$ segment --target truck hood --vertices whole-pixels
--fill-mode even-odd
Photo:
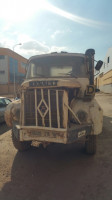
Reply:
[[[86,87],[89,83],[89,82],[88,78],[62,78],[64,79],[60,78],[39,78],[38,80],[36,79],[25,80],[22,84],[22,86],[21,84],[22,89],[33,88],[54,88],[58,87],[73,88],[80,88],[85,85]]]

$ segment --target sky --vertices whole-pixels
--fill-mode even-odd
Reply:
[[[65,51],[75,53],[85,53],[86,49],[91,48],[95,49],[95,60],[104,60],[108,48],[112,47],[112,0],[48,0],[0,0],[1,11],[0,12],[0,47],[10,48],[24,57],[28,58],[34,55],[42,54],[46,53],[55,52]]]

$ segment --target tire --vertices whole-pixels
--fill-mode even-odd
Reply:
[[[25,151],[28,150],[31,146],[31,142],[27,141],[29,142],[24,141],[24,142],[19,141],[19,130],[16,130],[18,129],[14,126],[12,130],[12,141],[14,146],[17,150],[23,152],[21,151]],[[17,135],[18,133],[18,138],[16,137]]]
[[[87,155],[88,154],[95,154],[96,152],[96,135],[91,135],[87,136],[86,140],[87,139],[85,143],[85,147]]]

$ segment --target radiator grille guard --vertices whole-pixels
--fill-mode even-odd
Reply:
[[[61,128],[67,128],[68,116],[68,110],[66,106],[65,107],[65,102],[68,106],[68,95],[66,91],[65,90],[49,89],[31,89],[24,92],[24,121],[23,125],[26,126],[38,126],[42,127]]]

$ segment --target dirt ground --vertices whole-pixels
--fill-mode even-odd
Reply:
[[[0,200],[111,200],[112,198],[112,95],[100,93],[96,95],[96,98],[102,107],[104,111],[104,115],[103,132],[98,138],[97,146],[98,146],[96,155],[92,156],[86,155],[84,152],[84,148],[83,144],[65,145],[57,145],[49,146],[47,150],[42,149],[38,149],[33,146],[30,150],[23,153],[20,153],[13,147],[11,139],[11,131],[7,128],[5,124],[2,124],[0,128]]]

